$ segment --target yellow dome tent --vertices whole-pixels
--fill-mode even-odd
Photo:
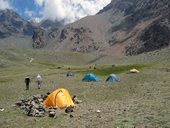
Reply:
[[[46,106],[51,107],[52,105],[52,107],[56,106],[58,108],[63,108],[71,106],[75,106],[75,104],[74,104],[72,99],[69,93],[66,89],[62,88],[60,88],[54,91],[50,94],[48,96],[44,101],[43,104]]]
[[[132,69],[131,68],[130,73],[138,73],[140,72],[136,69]]]

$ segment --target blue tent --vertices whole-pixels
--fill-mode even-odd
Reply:
[[[95,74],[90,73],[86,75],[82,80],[83,81],[88,81],[86,82],[95,81],[93,82],[99,81],[99,78],[94,75]]]
[[[119,82],[121,80],[114,74],[110,74],[106,80],[106,82]]]

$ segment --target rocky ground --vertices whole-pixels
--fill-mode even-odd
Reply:
[[[13,51],[13,53],[7,52],[2,54],[4,59],[9,64],[5,67],[1,66],[0,85],[1,92],[0,95],[0,107],[2,111],[0,113],[0,124],[2,128],[11,127],[17,128],[24,127],[50,128],[63,127],[74,127],[72,128],[81,127],[83,128],[87,127],[94,128],[92,127],[125,128],[131,128],[138,127],[136,128],[146,127],[153,128],[157,127],[161,128],[170,127],[169,102],[170,93],[169,82],[170,73],[169,70],[169,49],[164,49],[159,51],[138,55],[140,56],[134,56],[122,58],[111,58],[107,56],[97,59],[93,56],[90,57],[92,64],[84,64],[88,62],[86,60],[78,65],[71,65],[67,63],[63,64],[63,59],[60,63],[56,61],[56,64],[51,62],[49,57],[45,56],[43,50],[36,53],[26,51],[28,56],[34,54],[35,60],[31,63],[26,63],[24,58],[20,58],[20,52]],[[71,96],[75,95],[82,100],[82,103],[76,105],[74,111],[66,114],[65,109],[57,110],[54,118],[49,117],[48,112],[42,117],[27,116],[27,112],[23,109],[14,106],[17,101],[28,99],[38,94],[43,95],[61,87],[69,90]],[[98,75],[102,81],[98,82],[82,82],[82,79],[85,74],[77,72],[75,71],[88,70],[90,65],[94,67],[94,63],[97,69],[101,69],[106,66],[115,67],[120,65],[143,64],[147,64],[146,67],[139,69],[140,72],[135,74],[129,74],[127,70],[124,71],[118,75],[121,81],[113,84],[105,82],[107,75]],[[25,87],[23,82],[24,78],[27,73],[30,74],[32,82],[31,83],[30,90],[25,91]],[[38,73],[42,74],[43,80],[42,88],[39,90],[37,84],[34,80]],[[75,77],[65,77],[68,71],[76,72],[75,74]],[[12,56],[13,60],[7,61],[11,56]],[[45,63],[43,60],[49,60]],[[37,57],[37,56],[39,56],[39,61]]]

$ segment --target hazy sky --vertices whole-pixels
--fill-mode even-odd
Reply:
[[[82,18],[88,15],[93,15],[95,14],[104,7],[112,1],[110,0],[0,0],[0,9],[11,9],[17,12],[22,18],[27,19],[33,19],[38,21],[43,19],[47,19],[54,20],[63,21],[63,20],[67,23],[69,23],[81,18]]]

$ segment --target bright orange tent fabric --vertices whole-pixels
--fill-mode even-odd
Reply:
[[[66,89],[62,88],[60,88],[54,91],[50,94],[48,96],[46,99],[47,100],[44,100],[43,104],[50,107],[50,106],[54,106],[52,107],[56,106],[58,108],[63,108],[71,106],[75,106],[75,104],[74,104],[72,99],[69,93]]]

